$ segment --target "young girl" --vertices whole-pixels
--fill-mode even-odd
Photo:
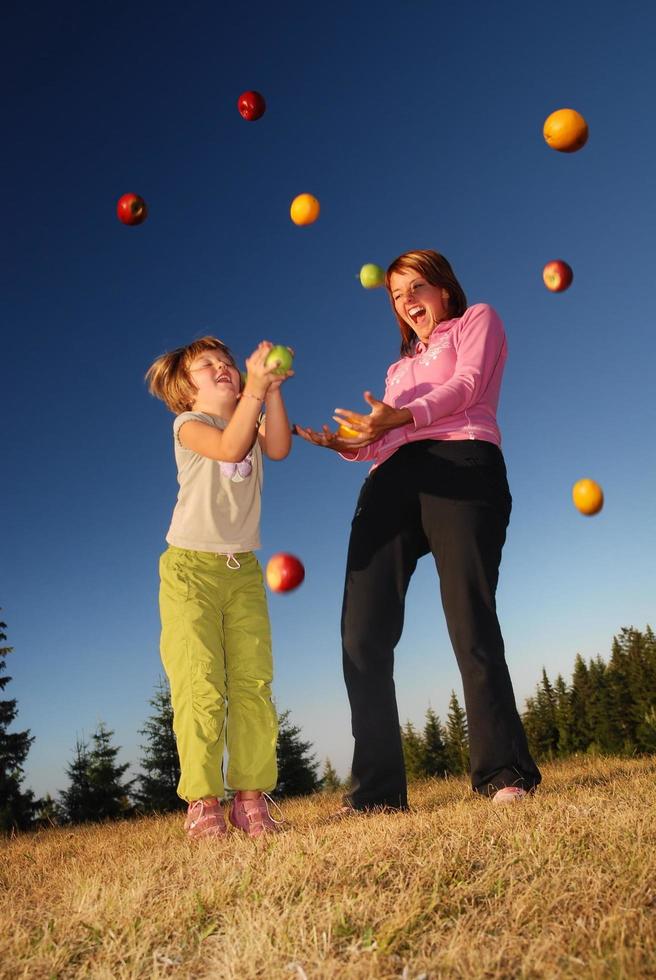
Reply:
[[[230,350],[219,340],[208,336],[157,358],[146,374],[150,393],[162,399],[176,415],[172,428],[180,489],[166,540],[169,546],[160,559],[161,656],[170,684],[181,775],[177,793],[189,803],[185,829],[190,838],[215,837],[228,832],[222,809],[224,744],[228,751],[227,784],[237,792],[228,814],[231,824],[252,837],[279,829],[269,814],[264,795],[275,787],[277,778],[276,753],[277,721],[271,698],[272,662],[270,627],[261,567],[253,552],[260,546],[259,531],[263,451],[270,459],[285,459],[291,448],[291,433],[280,386],[293,372],[276,375],[276,365],[264,364],[272,345],[264,340],[248,359],[245,385]]]

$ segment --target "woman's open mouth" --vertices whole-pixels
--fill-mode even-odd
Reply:
[[[421,317],[426,314],[426,309],[422,306],[417,304],[413,306],[408,309],[408,314],[414,323],[416,324]]]

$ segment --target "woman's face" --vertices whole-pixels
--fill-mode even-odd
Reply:
[[[396,312],[414,331],[422,342],[426,343],[435,327],[442,321],[451,318],[448,311],[449,293],[444,287],[431,285],[421,274],[413,270],[400,270],[391,273],[389,289]]]

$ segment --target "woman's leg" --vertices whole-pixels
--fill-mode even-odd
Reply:
[[[508,784],[530,789],[540,782],[540,773],[529,752],[522,723],[517,711],[496,610],[495,596],[500,562],[511,506],[503,458],[497,447],[489,442],[467,441],[434,443],[425,459],[425,472],[420,495],[422,521],[438,570],[443,605],[450,637],[462,676],[468,722],[473,789],[486,795]]]
[[[234,790],[271,792],[277,781],[276,744],[278,728],[271,688],[273,672],[270,624],[262,572],[259,562],[253,553],[237,555],[241,568],[225,570],[229,573],[226,586],[223,621],[225,642],[227,697],[228,703],[227,736],[228,759],[227,784]]]
[[[342,614],[342,633],[344,674],[351,708],[353,736],[355,740],[349,801],[355,809],[365,809],[381,806],[407,808],[407,788],[393,675],[394,651],[402,632],[406,591],[419,556],[429,550],[420,528],[417,500],[407,493],[405,446],[367,478],[360,494],[350,536]]]
[[[170,548],[160,558],[161,657],[170,684],[174,719],[174,727],[181,769],[178,795],[187,802],[212,797],[222,798],[224,791],[222,769],[224,742],[225,700],[225,669],[223,643],[222,615],[215,571],[220,557]]]

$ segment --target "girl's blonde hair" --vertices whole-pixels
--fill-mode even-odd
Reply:
[[[448,311],[451,317],[458,317],[463,315],[467,307],[466,296],[448,260],[438,252],[431,250],[413,250],[402,254],[391,263],[387,270],[385,283],[388,290],[401,335],[401,345],[400,350],[402,357],[413,354],[417,337],[411,326],[403,320],[396,311],[391,295],[390,284],[391,275],[396,272],[414,271],[418,273],[431,285],[442,287],[448,291]]]
[[[209,350],[218,350],[228,358],[236,366],[235,358],[229,348],[218,339],[212,336],[205,336],[189,344],[159,356],[147,371],[145,377],[150,393],[162,400],[173,413],[178,414],[191,410],[198,390],[191,378],[189,367],[196,357]]]

